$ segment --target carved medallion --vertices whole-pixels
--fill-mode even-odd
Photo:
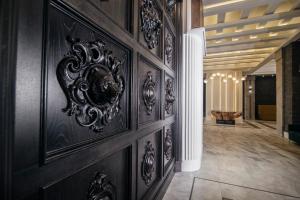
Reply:
[[[173,39],[170,33],[167,33],[167,35],[165,41],[165,52],[167,60],[167,62],[169,65],[172,61],[173,53]]]
[[[141,17],[141,30],[144,34],[145,42],[146,40],[149,49],[152,49],[158,46],[162,24],[161,20],[160,20],[158,11],[157,11],[153,2],[153,0],[141,0],[141,13],[140,11]]]
[[[90,184],[88,191],[87,200],[116,200],[116,193],[115,188],[107,179],[105,174],[101,174],[100,172],[97,172],[94,178]]]
[[[172,108],[175,101],[175,97],[173,89],[173,83],[171,79],[167,79],[166,86],[165,103],[165,109],[168,114],[171,114],[172,112]]]
[[[57,78],[67,98],[67,106],[62,110],[70,116],[75,115],[75,118],[79,125],[86,127],[90,127],[93,131],[98,132],[102,131],[105,126],[110,123],[115,116],[119,113],[120,107],[120,100],[123,94],[125,87],[124,78],[121,69],[124,63],[112,55],[112,52],[107,49],[104,42],[100,40],[87,42],[79,41],[81,40],[68,39],[71,47],[69,53],[59,62],[57,69]]]
[[[173,18],[174,18],[175,14],[175,6],[177,2],[175,1],[177,0],[166,0],[166,8],[169,15]]]
[[[147,77],[144,83],[143,88],[143,99],[147,110],[147,114],[150,115],[151,115],[153,108],[156,102],[155,90],[156,84],[153,80],[151,71],[150,70],[147,74]]]
[[[171,129],[167,129],[164,140],[164,154],[167,160],[170,160],[172,156],[172,149],[173,145],[172,138],[172,134]]]
[[[151,183],[153,176],[153,174],[155,170],[155,150],[152,146],[151,142],[149,141],[148,141],[146,146],[145,147],[145,153],[143,159],[141,173],[142,171],[142,177],[145,182],[145,183],[147,186]]]

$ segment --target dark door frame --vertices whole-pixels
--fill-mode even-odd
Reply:
[[[0,199],[4,199],[7,200],[11,199],[11,188],[12,166],[13,144],[14,124],[15,98],[15,80],[16,62],[15,58],[16,50],[16,43],[17,33],[16,29],[17,25],[17,1],[13,0],[6,1],[0,1],[0,42],[1,46],[0,63],[1,64],[0,71],[0,122],[0,159],[1,157],[0,166]]]

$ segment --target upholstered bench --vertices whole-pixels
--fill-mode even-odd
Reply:
[[[216,119],[216,123],[219,124],[224,124],[235,125],[235,119],[241,116],[243,114],[239,112],[229,112],[215,111],[211,111],[211,113]]]

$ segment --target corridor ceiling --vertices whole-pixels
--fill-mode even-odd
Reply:
[[[291,41],[296,39],[299,35],[300,29],[300,0],[203,0],[204,6],[204,22],[206,30],[207,51],[207,55],[204,60],[204,71],[217,70],[241,70],[245,72],[250,72],[262,66],[267,63],[273,58],[274,54],[277,50]]]

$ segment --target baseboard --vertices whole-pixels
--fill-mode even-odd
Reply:
[[[161,186],[156,195],[155,200],[162,200],[172,180],[175,174],[174,170],[174,166],[170,171],[170,172],[167,176],[164,182]]]

